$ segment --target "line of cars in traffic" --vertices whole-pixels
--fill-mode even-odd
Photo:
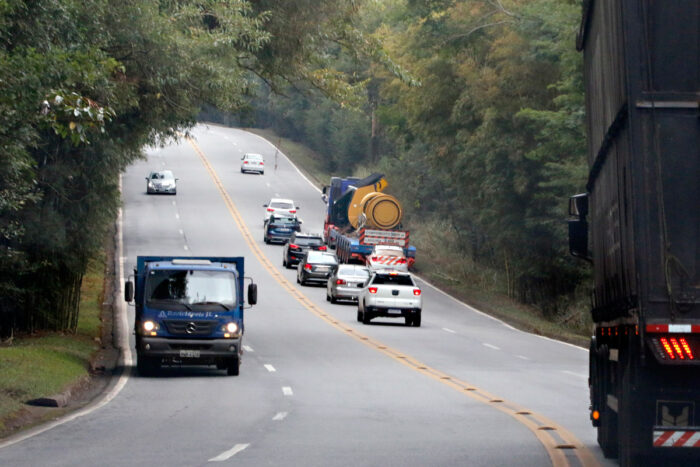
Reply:
[[[301,232],[302,221],[296,217],[298,206],[290,199],[272,198],[265,204],[264,231],[263,239],[265,243],[283,243],[282,254],[282,265],[286,268],[296,268],[296,282],[302,285],[320,284],[326,286],[326,300],[334,304],[342,300],[357,302],[357,321],[367,324],[376,317],[403,318],[407,326],[421,327],[422,303],[422,291],[408,271],[407,261],[401,248],[385,245],[376,245],[366,264],[340,264],[335,254],[329,250],[321,235]]]

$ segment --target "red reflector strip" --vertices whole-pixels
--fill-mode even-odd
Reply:
[[[672,344],[673,348],[680,359],[683,360],[685,359],[685,355],[684,355],[678,342],[676,338],[670,338],[671,346]]]
[[[649,333],[700,333],[700,325],[682,324],[646,324],[646,332]]]
[[[700,431],[694,430],[680,430],[656,431],[653,432],[653,443],[654,447],[685,447],[683,448],[693,447],[697,448],[700,447]]]
[[[680,338],[679,341],[681,346],[690,360],[694,360],[694,356],[685,338]]]
[[[668,341],[668,339],[664,337],[664,338],[659,339],[667,355],[671,360],[675,360],[675,356],[672,348]]]

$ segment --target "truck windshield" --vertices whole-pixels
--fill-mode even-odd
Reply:
[[[195,305],[219,305],[227,308],[231,308],[237,303],[236,278],[233,273],[225,271],[193,270],[151,270],[146,280],[146,296],[147,302],[159,301],[161,306],[169,304],[189,308]]]

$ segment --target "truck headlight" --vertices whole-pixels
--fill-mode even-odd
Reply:
[[[235,334],[237,333],[239,329],[238,325],[234,322],[229,322],[225,327],[226,332],[233,334]]]
[[[143,329],[148,332],[153,331],[155,328],[156,330],[156,324],[152,321],[148,320],[148,321],[143,322]]]

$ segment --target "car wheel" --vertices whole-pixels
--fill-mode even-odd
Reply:
[[[413,321],[412,317],[408,316],[406,316],[405,319],[405,325],[408,326],[412,326],[413,322]]]
[[[227,370],[227,375],[232,376],[237,376],[239,375],[240,367],[240,359],[237,357],[233,357],[235,358],[230,359],[228,363]]]
[[[421,325],[421,312],[419,311],[414,317],[412,320],[412,325],[415,327],[420,327]]]
[[[357,316],[356,318],[358,322],[361,322],[362,320],[362,315],[359,309],[359,306],[357,312]]]
[[[331,295],[330,300],[330,301],[332,304],[336,304],[338,303],[338,299],[334,296]]]
[[[331,298],[328,293],[327,291],[326,297],[326,301],[331,302]]]
[[[297,274],[296,282],[299,284],[301,284],[301,281],[298,275]]]
[[[239,170],[241,171],[239,172],[244,173],[244,170],[242,169]]]
[[[369,324],[371,320],[371,318],[367,310],[366,306],[363,306],[363,309],[361,319],[363,324]]]

